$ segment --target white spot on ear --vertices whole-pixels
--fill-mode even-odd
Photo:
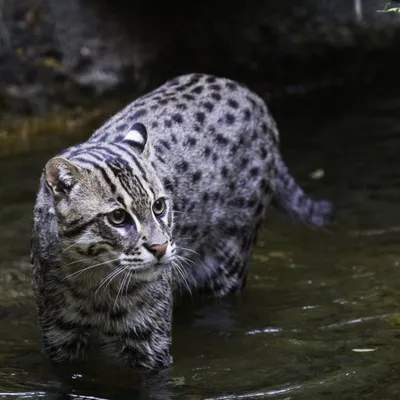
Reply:
[[[125,137],[124,140],[131,141],[143,146],[145,143],[144,144],[144,139],[141,133],[137,130],[132,130],[128,132]]]

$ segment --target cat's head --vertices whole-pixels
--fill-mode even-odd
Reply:
[[[150,279],[169,264],[175,251],[175,246],[172,239],[173,212],[171,199],[166,194],[161,183],[154,170],[140,156],[148,146],[147,133],[144,125],[138,123],[133,125],[131,130],[113,143],[98,143],[81,146],[67,152],[65,157],[55,157],[48,161],[44,170],[44,179],[46,187],[53,199],[54,211],[56,215],[61,246],[60,250],[65,258],[71,260],[69,270],[79,272],[86,268],[92,273],[105,272],[111,268],[134,272],[138,279]]]

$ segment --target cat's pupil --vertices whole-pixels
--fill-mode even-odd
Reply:
[[[125,211],[121,209],[116,209],[118,210],[114,210],[110,215],[109,219],[111,223],[115,225],[119,225],[125,221],[126,217],[126,213]]]
[[[114,212],[114,218],[119,219],[122,217],[122,213],[123,214],[121,210],[118,210]]]

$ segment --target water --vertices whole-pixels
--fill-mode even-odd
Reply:
[[[177,302],[175,313],[173,339],[174,367],[167,374],[142,377],[103,367],[77,370],[54,370],[40,354],[40,333],[37,326],[29,279],[29,243],[32,208],[41,168],[55,150],[1,158],[0,166],[0,398],[53,399],[87,398],[110,399],[154,398],[217,399],[395,399],[400,391],[398,376],[400,365],[400,256],[400,234],[400,162],[398,158],[400,147],[400,100],[394,97],[370,96],[353,97],[344,104],[341,97],[335,101],[295,101],[289,106],[276,107],[275,113],[282,132],[285,158],[301,184],[316,197],[323,196],[334,200],[338,209],[336,223],[326,231],[315,231],[296,224],[272,211],[263,227],[255,254],[247,287],[243,295],[215,302],[195,299]],[[325,176],[318,180],[310,178],[310,173],[323,169]]]

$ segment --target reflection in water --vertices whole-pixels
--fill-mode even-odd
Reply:
[[[0,398],[93,399],[170,398],[207,399],[355,399],[397,398],[400,387],[397,376],[400,366],[399,334],[400,314],[398,295],[400,284],[400,214],[398,210],[400,174],[398,155],[400,148],[400,120],[397,100],[374,99],[367,103],[364,99],[362,111],[351,107],[339,110],[331,108],[323,114],[318,106],[308,104],[304,113],[287,109],[277,110],[276,116],[283,135],[283,153],[296,176],[309,192],[333,199],[338,207],[337,223],[327,232],[315,231],[296,224],[272,211],[260,235],[247,287],[243,295],[218,301],[200,300],[194,297],[177,301],[173,338],[174,368],[159,375],[134,377],[111,369],[57,371],[45,361],[40,353],[40,333],[37,326],[29,279],[29,243],[32,208],[40,172],[45,162],[55,151],[3,158],[0,162],[2,184],[0,188],[0,375]],[[322,169],[324,174],[309,174]]]

